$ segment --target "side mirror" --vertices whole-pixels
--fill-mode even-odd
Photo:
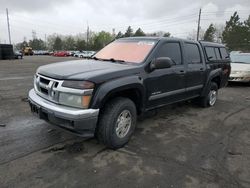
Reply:
[[[170,68],[172,65],[173,64],[174,64],[172,60],[168,57],[160,57],[156,59],[151,62],[150,66],[151,70],[158,69]]]

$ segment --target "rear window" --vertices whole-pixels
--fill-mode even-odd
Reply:
[[[222,59],[225,60],[223,59],[228,59],[229,57],[229,55],[226,49],[224,48],[220,48],[220,51]]]
[[[209,61],[216,60],[216,58],[215,49],[212,47],[205,47],[206,54],[207,56],[207,60]]]
[[[185,47],[186,45],[187,60],[188,64],[197,64],[202,63],[201,58],[200,52],[199,48],[197,44],[190,43],[186,43]]]
[[[220,53],[219,48],[213,47],[205,47],[205,50],[207,58],[208,61],[221,60],[221,56]]]
[[[220,53],[219,48],[215,48],[215,52],[217,60],[221,60],[221,56]]]

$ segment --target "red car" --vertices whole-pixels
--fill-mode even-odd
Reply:
[[[70,56],[71,55],[67,52],[65,51],[61,51],[59,52],[55,52],[53,55],[53,56],[62,57]]]

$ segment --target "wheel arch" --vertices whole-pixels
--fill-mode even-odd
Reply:
[[[133,101],[136,107],[138,115],[139,114],[143,112],[144,107],[145,93],[145,89],[140,78],[138,76],[134,76],[132,77],[122,78],[111,81],[103,84],[98,88],[93,97],[92,107],[102,109],[108,101],[113,99],[117,97],[123,97],[128,98]]]
[[[222,72],[221,69],[218,69],[211,71],[209,74],[205,83],[205,86],[201,94],[201,96],[203,96],[208,92],[209,86],[211,82],[215,82],[217,84],[218,88],[218,90],[221,86],[221,79],[222,75],[221,77]]]

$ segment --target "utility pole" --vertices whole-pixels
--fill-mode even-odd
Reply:
[[[10,28],[9,19],[8,8],[6,8],[7,22],[8,29],[9,41],[10,45],[11,43],[11,39]]]
[[[47,49],[47,35],[45,33],[45,39],[44,37],[45,41],[44,39],[45,49]]]
[[[86,40],[87,45],[85,46],[87,46],[87,50],[88,50],[89,38],[89,26],[87,21],[87,42]]]
[[[200,28],[201,14],[201,9],[200,7],[199,14],[198,22],[197,35],[197,42],[199,40]]]

